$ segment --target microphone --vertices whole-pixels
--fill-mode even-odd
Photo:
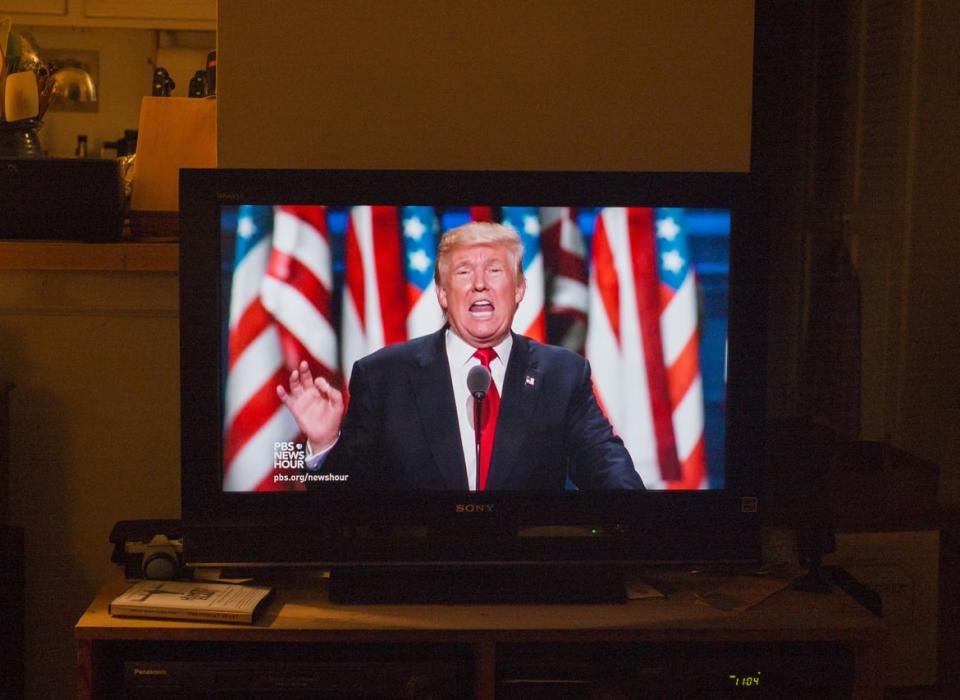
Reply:
[[[485,396],[488,390],[492,380],[491,374],[486,368],[481,365],[476,365],[469,370],[467,378],[467,383],[468,389],[473,397],[478,401],[482,400]]]
[[[492,378],[489,370],[481,365],[476,365],[469,370],[467,378],[467,388],[475,399],[474,408],[474,424],[476,464],[478,479],[481,462],[481,405],[491,384]]]

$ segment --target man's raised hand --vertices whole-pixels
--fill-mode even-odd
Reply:
[[[277,395],[294,417],[299,427],[307,437],[314,451],[322,451],[333,443],[337,437],[344,410],[342,393],[322,377],[314,378],[307,362],[303,360],[297,369],[292,370],[289,380],[289,391],[282,385],[277,385]]]

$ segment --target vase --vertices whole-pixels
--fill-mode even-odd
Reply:
[[[38,130],[42,123],[39,119],[25,119],[13,122],[0,121],[0,158],[42,158],[43,154],[38,134]]]

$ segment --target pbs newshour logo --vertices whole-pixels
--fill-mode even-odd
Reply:
[[[305,453],[303,443],[290,441],[274,442],[274,470],[302,470],[305,466]]]

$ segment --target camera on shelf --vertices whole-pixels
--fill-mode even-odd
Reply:
[[[186,574],[182,558],[182,530],[180,520],[133,520],[116,522],[110,536],[110,542],[115,546],[110,561],[124,566],[126,578],[131,579],[143,578],[147,579],[164,580],[176,579]]]

